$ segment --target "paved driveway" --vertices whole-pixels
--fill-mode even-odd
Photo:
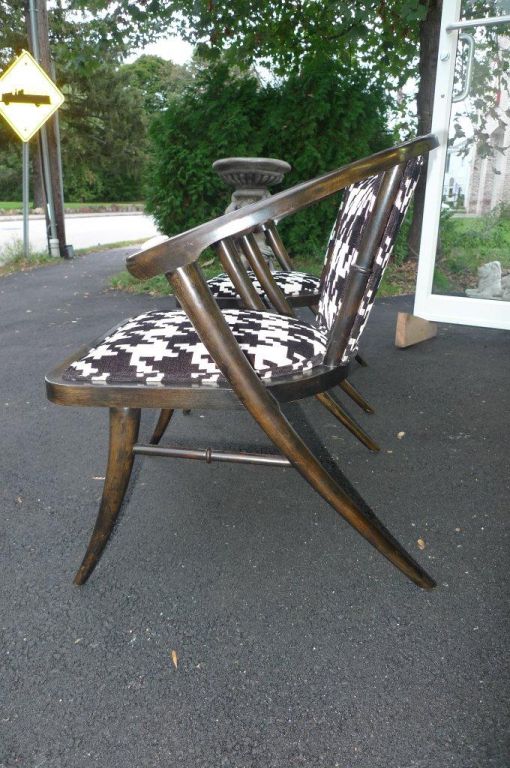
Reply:
[[[168,306],[168,301],[104,292],[104,279],[120,267],[126,252],[93,255],[0,280],[0,350],[2,429],[0,497],[3,511],[0,760],[1,768],[150,768],[176,766],[187,768],[351,768],[505,768],[509,765],[508,566],[509,497],[508,442],[509,334],[495,331],[443,326],[437,340],[402,352],[392,346],[396,308],[410,307],[407,299],[379,301],[362,349],[371,365],[352,378],[377,409],[376,416],[359,418],[384,447],[380,455],[371,455],[311,401],[303,411],[348,476],[390,528],[435,575],[440,585],[432,594],[419,591],[343,523],[294,471],[158,459],[141,461],[118,531],[89,583],[82,590],[71,585],[95,517],[106,455],[107,419],[102,410],[55,407],[45,400],[43,373],[87,339],[148,306]],[[264,440],[246,415],[195,411],[188,417],[178,414],[172,426],[175,439],[197,445]],[[305,430],[299,409],[288,413]],[[154,418],[148,413],[142,427],[147,434]]]

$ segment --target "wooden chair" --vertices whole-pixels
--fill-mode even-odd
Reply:
[[[101,338],[65,360],[46,379],[48,398],[59,404],[110,408],[110,446],[102,499],[89,546],[74,581],[81,586],[94,570],[114,527],[137,455],[174,457],[295,467],[319,494],[364,537],[417,585],[430,590],[436,583],[404,549],[368,509],[337,484],[283,415],[279,403],[324,393],[344,379],[366,321],[376,286],[372,280],[375,261],[382,255],[397,200],[404,195],[412,160],[438,145],[434,136],[425,136],[371,156],[242,209],[216,219],[128,258],[128,270],[141,279],[165,273],[184,311],[152,311],[118,325]],[[377,182],[371,187],[373,200],[360,232],[354,266],[348,272],[340,306],[337,298],[343,277],[337,274],[333,260],[321,295],[317,326],[292,317],[250,309],[221,311],[212,296],[196,261],[208,246],[216,248],[226,271],[248,307],[260,299],[237,256],[237,242],[255,254],[254,264],[261,258],[253,233],[258,227],[289,215],[360,180],[377,175]],[[139,443],[138,438],[141,408],[159,409],[170,415],[177,408],[246,408],[278,449],[277,454],[267,454],[189,449]]]

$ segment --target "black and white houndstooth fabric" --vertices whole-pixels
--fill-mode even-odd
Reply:
[[[330,239],[326,260],[327,264],[317,318],[318,326],[326,332],[330,330],[341,307],[343,294],[350,267],[356,262],[363,234],[371,215],[382,180],[382,174],[362,181],[349,187],[346,191]],[[385,229],[365,295],[352,329],[350,338],[343,357],[343,362],[348,362],[357,351],[359,339],[367,321],[378,288],[391,255],[396,238],[416,186],[423,162],[422,158],[414,158],[407,163],[398,192]]]
[[[369,280],[366,292],[351,332],[350,338],[342,362],[348,362],[357,351],[359,339],[367,322],[378,289],[392,253],[397,236],[415,190],[423,164],[423,157],[418,157],[409,161],[404,172],[399,191],[394,202],[376,258],[374,268]]]
[[[306,296],[318,296],[320,291],[320,279],[313,275],[296,271],[276,271],[272,273],[274,280],[287,298]],[[239,298],[235,288],[229,277],[225,272],[207,281],[210,291],[216,299],[232,299]],[[263,296],[264,294],[262,287],[252,271],[247,272],[257,292]]]
[[[317,318],[319,326],[331,329],[342,302],[342,297],[347,277],[351,267],[358,257],[361,240],[364,230],[372,212],[380,185],[382,180],[382,176],[373,176],[349,187],[345,191],[334,226],[331,233],[325,258],[326,268]]]
[[[123,384],[130,383],[157,386],[184,383],[215,385],[226,383],[224,378],[184,312],[180,311],[151,311],[127,321],[79,360],[70,365],[63,378],[69,381],[98,384]],[[271,313],[239,310],[225,310],[223,314],[239,345],[260,377],[266,381],[296,373],[309,371],[323,362],[327,340],[325,334],[314,327],[295,319]]]

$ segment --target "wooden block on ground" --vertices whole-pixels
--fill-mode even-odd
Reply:
[[[398,312],[396,328],[395,345],[399,348],[403,348],[423,342],[436,336],[437,334],[437,324],[405,312]]]

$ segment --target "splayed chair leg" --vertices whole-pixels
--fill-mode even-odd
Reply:
[[[258,423],[282,453],[286,455],[299,472],[322,497],[366,539],[396,567],[418,586],[425,589],[430,589],[436,586],[435,582],[390,533],[370,510],[364,509],[351,498],[332,477],[308,448],[284,416],[276,403],[270,405],[267,401],[256,409],[249,408]]]
[[[392,563],[420,587],[429,589],[435,586],[435,582],[392,536],[370,510],[347,494],[323,466],[286,419],[274,397],[266,388],[239,347],[226,322],[205,284],[202,276],[195,264],[191,264],[168,274],[168,278],[208,350],[232,386],[238,397],[264,432],[280,451],[320,495],[365,538]]]
[[[174,409],[162,409],[159,414],[158,420],[150,440],[150,444],[154,445],[158,445],[166,430],[174,412]]]
[[[108,462],[100,506],[94,529],[84,559],[74,579],[75,585],[82,585],[86,582],[100,558],[113,529],[130,479],[134,456],[132,449],[137,440],[140,420],[140,410],[127,408],[110,408],[110,436]]]
[[[363,430],[359,424],[346,413],[337,401],[332,398],[333,397],[325,392],[316,395],[317,400],[331,413],[363,444],[371,451],[377,452],[381,449],[376,442]]]
[[[368,367],[368,364],[362,356],[358,353],[355,357],[356,360],[361,367]]]
[[[371,414],[375,412],[371,405],[370,405],[356,388],[345,378],[339,385],[342,390],[365,412]]]

